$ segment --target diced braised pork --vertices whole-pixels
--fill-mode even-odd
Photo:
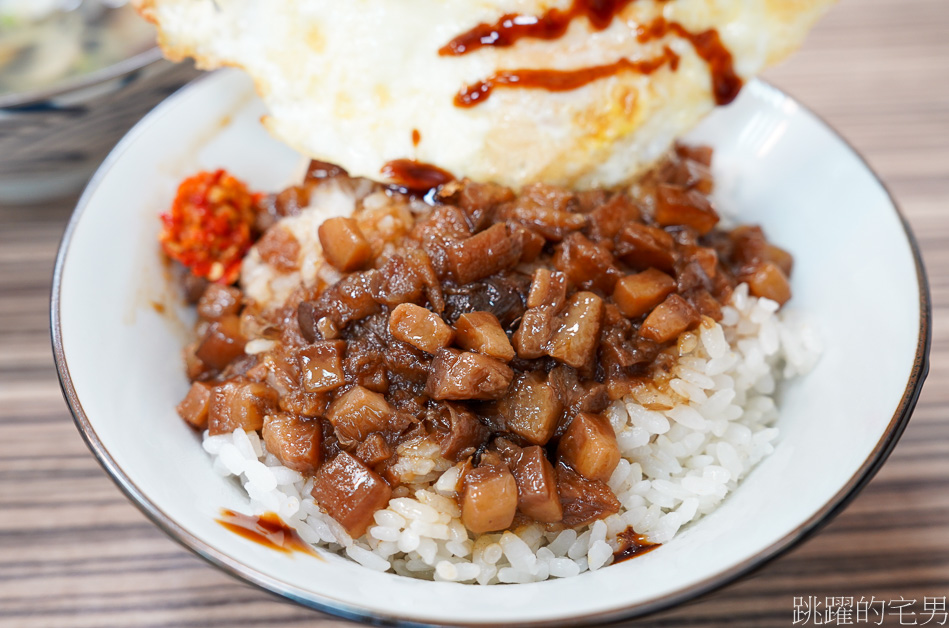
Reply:
[[[629,197],[622,193],[616,193],[608,200],[597,207],[589,214],[589,237],[596,242],[603,241],[609,243],[625,225],[639,221],[641,214],[639,209]]]
[[[535,184],[526,187],[516,200],[504,206],[499,212],[503,218],[518,222],[534,230],[548,240],[559,241],[571,232],[581,230],[586,224],[587,220],[586,216],[568,211],[571,195],[563,190],[540,184]]]
[[[675,148],[676,153],[680,158],[694,161],[707,167],[711,166],[713,151],[712,147],[699,145],[689,145],[680,143],[676,143]]]
[[[582,368],[592,366],[599,340],[603,311],[603,299],[591,292],[578,292],[572,296],[566,305],[563,313],[556,319],[552,333],[547,343],[547,353],[552,357],[575,368]]]
[[[673,272],[675,259],[673,238],[663,230],[653,226],[637,223],[630,223],[623,228],[617,236],[615,254],[627,264],[638,270],[644,270],[653,267],[666,272]]]
[[[528,308],[547,306],[558,309],[563,305],[566,299],[567,285],[567,277],[564,273],[543,268],[538,268],[534,273],[526,304]]]
[[[550,306],[538,306],[525,311],[521,319],[520,324],[512,337],[512,343],[518,356],[523,359],[535,359],[546,355],[547,341],[553,331],[555,309]]]
[[[248,431],[262,429],[263,418],[277,406],[277,393],[265,383],[231,380],[215,388],[210,402],[208,416],[208,427],[210,435],[228,434],[239,428]]]
[[[345,452],[341,452],[331,461],[321,467],[314,477],[312,495],[322,509],[345,528],[351,537],[357,538],[363,535],[372,523],[374,513],[387,505],[391,496],[391,489],[384,479],[367,467],[355,457]]]
[[[612,290],[614,284],[620,274],[614,263],[613,255],[604,246],[594,243],[580,233],[573,233],[568,236],[556,247],[553,262],[554,266],[566,276],[570,285],[588,289],[596,289],[607,293]]]
[[[423,303],[423,297],[427,299],[433,310],[440,312],[445,306],[439,282],[427,253],[421,249],[411,249],[404,252],[391,255],[379,271],[372,275],[371,288],[374,299],[381,304],[391,307],[404,303]]]
[[[511,267],[519,261],[522,251],[522,245],[518,238],[514,237],[506,225],[499,223],[464,240],[452,244],[447,250],[448,263],[452,274],[458,283],[464,284],[479,280]]]
[[[511,223],[512,232],[521,244],[522,253],[521,251],[520,263],[528,264],[536,260],[541,254],[546,244],[545,238],[534,230],[519,224]]]
[[[500,361],[485,355],[448,348],[439,350],[433,362],[426,386],[426,393],[435,400],[483,400],[500,398],[506,393],[513,378],[513,371],[509,366]]]
[[[301,383],[304,391],[312,393],[318,393],[333,390],[345,384],[342,358],[347,345],[342,341],[317,341],[311,345],[303,348],[297,353],[298,364],[301,375]]]
[[[469,455],[486,441],[490,434],[488,427],[481,422],[475,414],[460,406],[448,403],[444,407],[448,431],[442,434],[440,442],[441,455],[450,460],[458,460]]]
[[[685,331],[698,323],[698,315],[694,308],[685,300],[677,294],[671,294],[647,316],[640,329],[640,335],[646,339],[661,343],[672,341]]]
[[[789,281],[781,269],[774,262],[764,262],[759,265],[749,274],[742,277],[748,284],[750,293],[754,296],[770,299],[782,305],[790,299],[791,293]]]
[[[555,469],[558,491],[563,511],[563,525],[570,527],[576,527],[586,525],[598,519],[604,518],[619,511],[620,503],[605,482],[585,478],[561,462]]]
[[[623,315],[632,318],[636,318],[649,312],[658,305],[670,294],[676,290],[677,285],[675,279],[656,269],[650,269],[642,272],[624,277],[617,282],[613,294],[613,300]]]
[[[435,354],[438,350],[447,346],[451,343],[455,336],[454,330],[444,322],[440,316],[425,308],[409,303],[403,303],[395,308],[390,315],[388,325],[389,333],[396,338],[430,354]]]
[[[532,446],[523,449],[516,464],[512,469],[518,491],[518,510],[540,523],[558,523],[563,517],[563,509],[560,502],[554,469],[547,459],[543,449],[538,446]]]
[[[359,269],[368,261],[372,253],[371,247],[354,219],[347,217],[334,217],[328,219],[321,224],[318,230],[319,239],[327,261],[340,271],[349,272]]]
[[[547,381],[543,372],[536,371],[521,376],[514,385],[512,393],[500,403],[500,410],[504,418],[506,429],[534,445],[545,445],[553,436],[563,411],[563,405],[556,391]]]
[[[343,364],[346,381],[359,385],[376,392],[386,392],[389,386],[388,361],[388,353],[375,336],[363,335],[349,340]]]
[[[505,395],[515,374],[508,365],[501,361],[478,353],[464,352],[453,349],[440,349],[432,363],[432,369],[424,390],[432,399],[447,400],[478,399],[497,399]]]
[[[278,458],[284,466],[305,474],[313,474],[319,467],[322,461],[322,428],[320,419],[307,420],[285,414],[280,413],[264,416],[262,435],[267,450]]]
[[[200,343],[195,351],[195,355],[206,365],[216,370],[222,370],[232,361],[243,355],[247,339],[242,333],[239,318],[234,315],[228,315],[210,323]]]
[[[361,441],[370,434],[394,427],[395,412],[383,395],[357,385],[339,397],[332,403],[327,412],[327,418],[332,424],[341,443],[345,444]]]
[[[460,316],[455,323],[455,341],[461,348],[473,351],[507,362],[514,358],[515,353],[510,341],[497,318],[489,312],[472,312]]]
[[[471,230],[462,210],[452,205],[439,205],[434,208],[429,215],[415,226],[412,232],[412,236],[415,241],[419,242],[430,258],[434,270],[439,278],[444,278],[450,274],[447,256],[447,250],[453,243],[467,238],[471,236]]]
[[[300,245],[297,239],[288,229],[278,226],[274,226],[268,230],[255,246],[262,260],[278,271],[286,273],[298,270],[299,266]]]
[[[379,433],[373,433],[357,446],[355,456],[361,460],[367,466],[372,467],[389,459],[394,455],[394,451],[383,436]]]
[[[183,400],[178,404],[177,409],[178,415],[194,427],[202,430],[206,428],[208,424],[208,416],[213,389],[211,385],[203,382],[194,382]]]
[[[654,217],[656,223],[662,226],[685,226],[694,228],[701,236],[710,231],[717,223],[719,218],[706,196],[696,190],[688,190],[674,185],[660,184],[657,190],[657,199]]]
[[[621,457],[614,430],[604,415],[581,413],[576,415],[561,438],[558,447],[558,454],[561,459],[586,478],[605,482],[609,480]]]
[[[509,188],[492,183],[480,183],[466,180],[460,183],[460,188],[456,193],[456,200],[458,205],[465,213],[473,229],[480,230],[488,224],[492,217],[493,210],[499,205],[515,198],[514,192]]]
[[[516,513],[518,502],[518,488],[514,477],[506,466],[494,466],[482,465],[467,472],[464,479],[464,486],[461,497],[462,521],[467,529],[476,534],[501,530],[510,527]]]
[[[766,248],[766,258],[773,263],[784,273],[785,277],[789,277],[793,269],[793,256],[787,251],[774,245],[768,244]]]
[[[765,258],[767,249],[767,242],[760,227],[748,225],[742,225],[732,230],[728,235],[733,247],[731,257],[738,268],[754,266]]]
[[[754,225],[722,231],[711,201],[710,151],[680,146],[659,167],[626,189],[574,191],[534,184],[518,192],[495,185],[453,180],[421,199],[354,178],[327,164],[313,163],[304,184],[255,202],[258,209],[256,253],[277,273],[303,272],[278,279],[301,282],[278,307],[265,306],[234,288],[201,281],[196,340],[185,351],[187,373],[194,385],[177,410],[190,425],[217,435],[240,429],[261,431],[266,445],[285,465],[313,477],[313,496],[354,536],[362,535],[399,483],[413,492],[455,463],[461,473],[455,486],[464,524],[475,534],[517,527],[530,520],[560,528],[584,525],[618,511],[621,505],[607,484],[621,457],[606,411],[611,401],[632,395],[648,409],[666,410],[668,401],[659,388],[678,360],[675,342],[701,321],[719,320],[738,282],[747,282],[753,295],[784,303],[790,296],[791,254],[770,244]],[[326,220],[317,233],[329,267],[298,269],[302,245],[278,218],[302,212],[328,177],[358,200],[353,217]]]
[[[319,332],[313,327],[322,317],[328,317],[338,329],[343,329],[351,322],[360,320],[380,311],[380,307],[373,297],[371,289],[372,273],[355,273],[344,278],[323,291],[316,300],[305,306],[301,303],[298,309],[298,321],[302,330],[308,327],[310,331],[304,331],[304,337],[317,336]]]

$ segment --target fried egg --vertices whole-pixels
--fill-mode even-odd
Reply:
[[[458,176],[519,187],[536,181],[577,188],[621,185],[643,171],[721,101],[722,55],[709,57],[708,39],[713,32],[727,55],[727,68],[741,83],[793,51],[833,0],[641,0],[613,3],[621,9],[605,23],[596,24],[585,14],[570,20],[565,32],[552,40],[526,36],[507,46],[490,45],[497,32],[477,41],[488,43],[459,54],[446,54],[448,44],[478,25],[537,20],[553,9],[568,13],[578,0],[289,0],[137,0],[140,11],[159,28],[159,42],[169,59],[193,57],[202,69],[237,65],[251,76],[270,113],[263,122],[275,136],[308,157],[338,164],[354,175],[385,181],[386,164],[403,158],[431,164]],[[571,80],[554,90],[528,85],[540,69]]]

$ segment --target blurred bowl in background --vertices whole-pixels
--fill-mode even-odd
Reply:
[[[162,59],[153,28],[120,2],[61,0],[43,0],[37,3],[17,0],[0,0],[0,204],[31,203],[67,195],[80,189],[118,140],[146,113],[159,102],[199,73],[189,64],[173,64]]]

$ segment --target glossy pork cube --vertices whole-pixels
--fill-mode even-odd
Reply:
[[[488,356],[469,352],[461,352],[451,348],[439,350],[433,361],[426,385],[426,393],[435,400],[498,399],[506,393],[513,378],[513,371],[507,364]]]
[[[484,278],[514,265],[520,259],[522,252],[522,244],[519,239],[510,234],[506,225],[502,223],[498,223],[485,230],[451,245],[447,251],[448,266],[459,284],[464,284]]]
[[[554,329],[547,343],[547,353],[552,357],[575,368],[592,366],[599,340],[604,308],[603,299],[591,292],[578,292],[570,298],[563,313],[557,318]]]
[[[470,455],[489,438],[490,434],[488,427],[481,422],[477,416],[460,405],[450,404],[444,405],[444,411],[447,415],[448,431],[441,436],[440,443],[441,454],[446,458],[452,460],[458,460],[465,456]]]
[[[317,419],[306,420],[283,413],[278,413],[265,416],[262,429],[262,436],[268,451],[276,456],[284,466],[305,474],[313,474],[320,466],[322,459],[322,436],[321,421]]]
[[[507,467],[502,465],[494,466],[484,465],[469,471],[465,476],[461,499],[462,521],[467,529],[476,534],[507,529],[512,523],[517,510],[518,498],[518,491],[515,479]]]
[[[750,293],[754,296],[774,300],[781,306],[790,299],[791,295],[790,285],[786,275],[776,263],[770,262],[764,262],[757,266],[752,273],[741,278],[748,283]]]
[[[543,372],[533,372],[519,378],[510,396],[500,403],[500,408],[505,420],[506,428],[530,443],[536,445],[545,445],[553,436],[563,411],[563,405],[555,389],[548,382]]]
[[[537,307],[533,307],[525,311],[521,318],[520,324],[512,337],[512,343],[519,358],[536,359],[545,355],[547,342],[553,330],[555,309],[551,306],[543,305]]]
[[[649,269],[642,272],[624,277],[617,282],[613,294],[613,300],[624,316],[631,318],[636,318],[649,312],[658,305],[670,294],[676,291],[676,281],[668,275],[656,269]]]
[[[389,426],[393,411],[391,407],[382,394],[370,390],[358,384],[335,400],[328,409],[327,418],[332,424],[339,439],[344,444],[362,441],[371,433],[384,430]]]
[[[228,434],[239,428],[246,431],[262,429],[264,416],[277,406],[277,393],[269,385],[259,382],[233,380],[218,386],[212,395],[208,414],[208,427],[210,435]]]
[[[203,319],[211,321],[219,320],[224,317],[238,314],[241,306],[242,294],[240,290],[231,286],[226,286],[216,283],[210,283],[204,291],[197,305],[198,315]]]
[[[605,416],[580,412],[576,415],[561,438],[558,447],[558,457],[586,478],[607,482],[621,459],[621,457],[614,430]]]
[[[563,525],[570,527],[578,527],[606,517],[619,511],[620,504],[615,495],[605,482],[586,478],[582,476],[565,464],[557,464],[555,471],[558,491],[563,509]]]
[[[302,387],[306,392],[315,393],[330,391],[344,384],[344,374],[342,362],[342,357],[345,351],[345,343],[341,341],[318,341],[311,345],[303,348],[296,354],[300,371]]]
[[[409,303],[404,303],[395,307],[389,316],[388,327],[389,333],[395,338],[430,354],[435,354],[440,349],[449,345],[456,334],[449,325],[445,323],[439,315],[423,307]]]
[[[379,433],[373,433],[357,446],[355,454],[364,464],[371,467],[384,461],[392,457],[394,452],[383,436]]]
[[[514,358],[515,352],[503,328],[495,315],[489,312],[482,312],[478,311],[460,315],[455,324],[455,341],[457,345],[465,349],[473,351],[507,362]]]
[[[677,294],[671,294],[647,316],[640,329],[640,335],[646,339],[661,343],[670,342],[684,332],[698,323],[698,313],[688,302]]]
[[[535,520],[544,523],[552,523],[560,521],[564,516],[558,493],[554,468],[547,459],[543,449],[538,446],[523,448],[519,459],[513,470],[518,490],[518,507],[521,512]]]
[[[247,340],[241,331],[240,320],[236,315],[228,315],[210,324],[195,352],[196,356],[206,365],[216,370],[222,370],[231,362],[244,354],[244,350]]]
[[[567,276],[561,272],[540,268],[534,271],[526,305],[529,309],[541,306],[549,306],[556,309],[561,307],[566,300]]]
[[[213,387],[209,384],[202,382],[194,382],[183,400],[178,404],[177,409],[178,415],[194,427],[202,430],[206,428],[208,424],[208,417],[211,399],[213,394]]]
[[[719,218],[706,196],[696,190],[686,190],[678,186],[662,184],[658,186],[654,219],[660,226],[685,226],[693,228],[701,235],[708,233],[718,223]]]
[[[357,538],[363,535],[372,523],[374,513],[387,505],[391,496],[391,489],[384,479],[367,467],[355,457],[345,452],[342,452],[331,461],[321,467],[314,477],[311,494],[320,507],[344,527],[351,537]]]
[[[348,217],[334,217],[328,219],[321,224],[318,230],[318,235],[325,256],[328,262],[340,271],[349,272],[359,269],[367,262],[372,253],[370,245],[354,220]]]
[[[666,272],[673,272],[675,260],[673,237],[661,229],[638,223],[632,223],[625,226],[616,237],[615,255],[634,268],[643,270],[653,267]]]
[[[553,262],[558,270],[566,275],[570,285],[601,290],[605,292],[610,291],[620,274],[615,265],[613,256],[606,246],[592,242],[581,233],[572,233],[561,243],[556,247]]]

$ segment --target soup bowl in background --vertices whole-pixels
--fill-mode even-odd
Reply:
[[[7,6],[0,13],[0,204],[34,202],[64,196],[78,191],[116,143],[145,113],[198,74],[191,64],[173,64],[163,59],[155,43],[155,31],[134,13],[132,6],[111,7],[89,0],[65,12],[48,3],[19,3],[20,10],[38,14],[21,17],[18,23]]]

